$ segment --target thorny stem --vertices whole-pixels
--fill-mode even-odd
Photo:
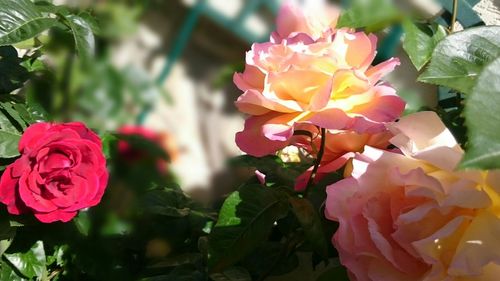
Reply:
[[[316,174],[320,164],[321,163],[325,148],[326,136],[326,130],[325,128],[321,128],[321,142],[319,151],[310,177],[309,178],[304,194],[307,196],[308,193],[310,188],[313,184]]]
[[[453,0],[453,6],[452,17],[451,22],[449,28],[449,33],[453,33],[454,32],[454,28],[456,23],[458,10],[458,0]]]
[[[453,0],[453,6],[452,17],[451,22],[449,28],[449,32],[450,34],[454,32],[454,28],[456,23],[458,11],[458,0]],[[461,101],[461,97],[459,93],[456,93],[457,108],[458,107],[460,107]]]

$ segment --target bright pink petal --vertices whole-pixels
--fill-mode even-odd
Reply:
[[[391,72],[398,66],[400,65],[400,62],[398,58],[392,58],[390,59],[370,68],[366,71],[366,76],[368,77],[372,84],[374,84],[379,81],[382,77]]]
[[[353,153],[347,153],[329,163],[323,165],[323,164],[319,166],[315,177],[313,183],[317,184],[319,182],[328,175],[338,170],[345,165],[346,162],[356,154]],[[301,191],[305,189],[312,173],[313,167],[311,167],[299,176],[296,180],[294,189],[297,191]]]
[[[348,129],[352,119],[348,117],[345,112],[339,109],[332,108],[334,109],[327,109],[320,112],[316,112],[310,115],[306,120],[311,123],[320,127],[333,130],[337,130]]]
[[[287,124],[288,119],[283,115],[281,116],[273,114],[265,114],[267,115],[249,117],[245,122],[244,130],[236,134],[236,143],[241,150],[253,156],[260,157],[267,155],[272,154],[288,145],[293,134],[293,127]]]
[[[359,114],[370,120],[378,122],[392,122],[399,118],[402,114],[404,110],[406,104],[403,99],[397,96],[395,89],[391,87],[383,85],[380,85],[373,88],[373,99],[369,102],[365,104],[361,105],[355,107],[352,112]]]
[[[277,17],[276,22],[276,31],[277,35],[281,38],[287,38],[293,33],[307,31],[308,28],[304,13],[299,8],[299,7],[291,3],[291,1],[287,1],[286,3],[282,5]]]
[[[260,183],[263,185],[265,185],[266,181],[266,175],[258,170],[256,170],[255,173],[255,175]]]
[[[233,81],[240,90],[245,91],[252,89],[259,91],[262,91],[264,87],[264,81],[265,75],[256,67],[247,64],[243,73],[235,73],[233,77]]]

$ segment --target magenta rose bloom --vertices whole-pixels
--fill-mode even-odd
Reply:
[[[19,144],[20,158],[6,168],[1,178],[0,185],[0,202],[6,204],[9,213],[17,215],[27,213],[33,213],[36,218],[42,222],[47,223],[58,221],[66,222],[70,220],[76,215],[78,210],[93,206],[99,203],[104,192],[108,178],[105,159],[103,154],[101,141],[98,136],[83,124],[74,122],[61,124],[47,123],[40,123],[34,124],[27,128],[20,140]]]

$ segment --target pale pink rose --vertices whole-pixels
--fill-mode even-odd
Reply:
[[[310,124],[331,130],[350,130],[360,134],[369,133],[377,133],[385,130],[385,123],[393,121],[399,117],[404,109],[405,104],[392,87],[380,81],[381,77],[399,65],[399,60],[394,58],[375,66],[370,66],[376,54],[376,37],[362,32],[354,32],[348,29],[342,29],[334,31],[329,27],[330,32],[312,34],[305,33],[311,30],[298,27],[296,33],[290,30],[278,32],[282,36],[288,33],[291,37],[278,41],[254,44],[246,56],[246,66],[244,72],[235,74],[234,82],[243,93],[236,102],[237,109],[251,116],[246,120],[244,130],[236,135],[236,141],[241,150],[256,157],[271,154],[289,145],[296,124]],[[309,17],[301,16],[302,10],[294,10],[292,18],[299,18],[301,23]],[[325,37],[316,38],[320,34]]]
[[[370,280],[379,281],[421,280],[426,281],[490,281],[499,280],[500,268],[500,171],[455,171],[464,152],[434,112],[421,112],[403,118],[389,127],[394,134],[391,142],[401,150],[402,154],[381,150],[367,146],[362,154],[358,154],[354,157],[352,176],[327,187],[326,214],[328,218],[339,222],[339,227],[333,238],[333,242],[339,253],[341,262],[349,271],[351,280],[366,281]]]

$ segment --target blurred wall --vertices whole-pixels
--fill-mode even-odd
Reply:
[[[231,83],[230,76],[226,74],[226,85],[221,87],[214,84],[223,77],[228,65],[243,63],[246,50],[250,48],[250,44],[208,17],[202,15],[197,22],[180,57],[175,63],[163,86],[171,98],[171,102],[159,100],[146,119],[145,125],[158,130],[169,132],[175,138],[179,148],[179,157],[173,168],[181,180],[181,184],[187,191],[202,190],[202,195],[208,198],[213,190],[207,189],[212,186],[220,192],[234,188],[237,176],[224,169],[226,159],[240,153],[234,142],[234,134],[243,127],[243,116],[234,109],[233,102],[240,93]],[[170,0],[161,2],[158,8],[147,12],[142,18],[138,30],[123,40],[117,43],[112,54],[114,63],[118,66],[134,65],[143,69],[153,77],[157,77],[164,66],[168,61],[167,56],[175,42],[181,28],[198,0]],[[429,105],[435,104],[435,87],[414,82],[418,74],[400,47],[397,54],[401,59],[402,65],[387,78],[399,89],[409,89],[421,95]],[[482,0],[475,8],[488,24],[500,24],[500,0]],[[259,11],[262,13],[251,15],[244,26],[257,34],[266,33],[271,27],[273,21],[272,14],[268,11]],[[227,17],[236,17],[246,0],[208,0],[208,4]],[[439,6],[433,4],[433,0],[416,0],[412,2],[432,14],[439,13]],[[81,5],[82,1],[66,0],[58,0],[54,2],[65,2]]]

